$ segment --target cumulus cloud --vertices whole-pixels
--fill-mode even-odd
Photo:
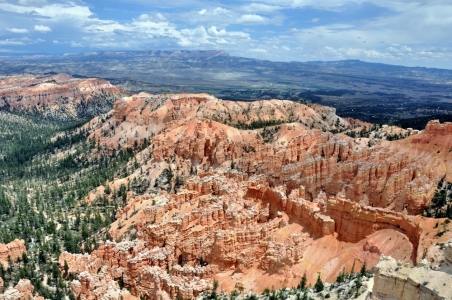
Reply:
[[[253,48],[255,49],[250,49],[249,52],[264,54],[266,54],[269,52],[265,49],[261,48]]]
[[[244,12],[251,13],[272,13],[276,11],[278,11],[282,9],[282,7],[277,5],[270,5],[259,3],[251,3],[251,4],[243,6],[240,7],[239,10]]]
[[[7,31],[14,33],[21,34],[25,34],[30,32],[26,29],[22,28],[6,28]]]
[[[70,46],[73,47],[83,47],[85,46],[81,43],[75,42],[76,41],[71,41]]]
[[[161,21],[165,21],[167,20],[165,16],[164,15],[160,13],[156,13],[155,15],[148,14],[144,13],[146,14],[141,14],[137,19],[137,21],[143,22],[148,21],[157,21],[157,22]]]
[[[246,14],[241,16],[237,19],[237,23],[242,24],[260,24],[267,23],[268,21],[268,19],[259,15],[255,14]]]
[[[25,38],[15,38],[0,40],[0,45],[7,46],[21,46],[34,44],[43,42],[46,40],[38,39],[31,39],[27,37],[23,37]]]
[[[34,28],[34,30],[39,32],[44,33],[52,32],[52,29],[50,27],[43,25],[35,25]]]
[[[224,29],[218,30],[217,30],[216,26],[213,26],[209,28],[208,31],[212,36],[221,37],[230,36],[228,37],[236,36],[241,37],[247,39],[249,39],[249,34],[244,32],[236,31],[229,32]]]
[[[385,62],[392,61],[403,62],[410,61],[452,61],[450,38],[450,29],[452,25],[452,4],[445,0],[425,1],[407,0],[269,0],[227,2],[229,1],[175,0],[170,3],[154,0],[117,0],[125,3],[132,1],[146,5],[152,4],[153,10],[163,6],[168,9],[157,11],[132,11],[128,19],[118,18],[113,14],[109,17],[96,15],[86,2],[93,1],[28,0],[0,1],[0,17],[4,30],[0,32],[0,45],[23,47],[41,41],[33,38],[33,34],[47,33],[49,44],[55,47],[83,47],[95,50],[126,49],[223,49],[234,55],[245,55],[286,60],[330,60],[354,58]],[[354,19],[359,7],[379,7],[367,15]],[[29,39],[18,39],[25,34]],[[96,9],[102,8],[96,4]]]

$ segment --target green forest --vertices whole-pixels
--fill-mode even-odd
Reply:
[[[108,238],[102,229],[109,226],[114,220],[117,209],[125,204],[125,196],[128,190],[135,188],[135,185],[122,186],[118,190],[111,191],[114,202],[100,196],[90,207],[79,203],[93,189],[116,177],[123,176],[128,172],[127,163],[132,160],[139,149],[122,149],[111,154],[100,146],[98,142],[88,139],[87,132],[83,127],[86,122],[77,122],[61,125],[50,122],[44,123],[23,118],[12,114],[0,112],[0,243],[8,243],[16,239],[21,239],[25,241],[28,254],[17,261],[10,261],[8,268],[0,268],[0,275],[3,279],[5,288],[16,284],[21,279],[29,279],[35,288],[35,292],[48,299],[74,298],[68,284],[71,274],[61,274],[57,263],[60,253],[65,250],[74,253],[89,253],[98,247],[97,242]]]

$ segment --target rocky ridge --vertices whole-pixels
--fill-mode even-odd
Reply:
[[[67,74],[55,74],[57,75],[40,76],[22,75],[0,76],[0,110],[4,110],[9,112],[28,115],[47,120],[53,120],[60,121],[88,119],[98,115],[110,111],[115,100],[128,94],[125,90],[112,85],[108,82],[104,80],[95,78],[77,79]]]

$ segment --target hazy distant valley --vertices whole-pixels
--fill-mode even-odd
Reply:
[[[283,99],[300,99],[336,108],[339,115],[346,117],[351,117],[374,123],[394,123],[409,127],[423,128],[429,119],[438,118],[442,121],[451,120],[452,102],[452,71],[448,70],[406,67],[369,63],[354,60],[331,62],[274,62],[230,56],[222,51],[147,51],[145,52],[104,52],[56,56],[38,55],[34,56],[4,57],[0,65],[0,72],[5,74],[22,73],[40,74],[65,72],[75,76],[96,77],[103,78],[134,93],[143,91],[157,94],[162,93],[194,93],[205,92],[223,99],[238,100]],[[402,119],[418,119],[397,123]]]

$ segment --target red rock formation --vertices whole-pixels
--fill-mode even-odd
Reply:
[[[430,177],[435,176],[441,177],[446,176],[446,180],[452,181],[452,140],[451,136],[452,132],[452,125],[449,121],[442,124],[437,120],[435,120],[428,123],[425,130],[420,133],[403,140],[397,141],[393,143],[384,142],[383,146],[389,148],[397,149],[398,151],[406,153],[410,158],[415,158],[422,161],[423,172]]]
[[[128,204],[116,214],[118,219],[109,231],[112,240],[119,240],[133,230],[137,238],[128,242],[106,242],[89,256],[63,253],[59,261],[61,267],[68,261],[69,271],[76,273],[79,279],[71,286],[77,295],[90,295],[96,281],[106,285],[121,279],[133,295],[153,299],[177,298],[190,299],[211,288],[214,277],[220,281],[220,289],[231,291],[239,284],[259,292],[270,285],[277,287],[297,285],[305,270],[311,283],[315,280],[317,272],[321,272],[329,282],[356,263],[356,270],[366,262],[369,267],[377,264],[380,254],[390,254],[407,263],[419,262],[430,242],[428,236],[434,225],[417,216],[429,203],[441,174],[428,167],[422,150],[413,155],[403,146],[423,134],[410,137],[405,142],[383,143],[366,139],[352,139],[344,135],[324,131],[337,129],[337,121],[343,127],[350,126],[349,122],[336,116],[334,110],[315,105],[308,106],[288,101],[261,101],[250,103],[223,101],[207,95],[173,95],[159,96],[140,94],[117,101],[107,120],[96,118],[86,125],[92,132],[89,138],[99,140],[104,149],[112,152],[120,147],[135,147],[145,139],[150,141],[150,146],[137,155],[137,162],[149,170],[147,176],[137,171],[129,177],[146,176],[154,182],[164,168],[170,168],[175,174],[187,178],[184,186],[175,193],[159,192],[141,196],[127,195]],[[263,124],[259,120],[283,120],[289,123],[252,130],[237,129]],[[96,274],[100,267],[103,273],[104,282]],[[426,129],[435,139],[434,128]]]
[[[22,254],[27,252],[24,241],[17,239],[7,244],[0,244],[0,263],[1,263],[5,266],[7,266],[8,262],[8,257],[11,261],[15,261],[22,258]]]
[[[36,115],[49,119],[55,119],[59,120],[92,117],[98,114],[108,112],[115,100],[128,94],[122,89],[114,86],[102,79],[77,79],[65,74],[59,74],[41,77],[20,75],[0,77],[0,109],[12,112],[17,112]]]

